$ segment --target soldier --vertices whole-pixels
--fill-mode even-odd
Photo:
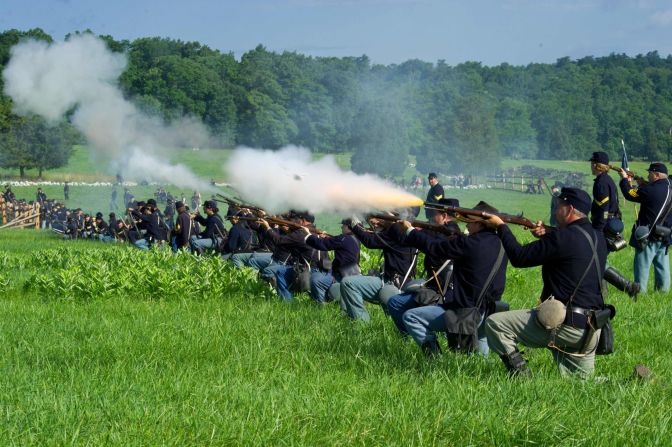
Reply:
[[[218,213],[219,210],[215,201],[207,200],[203,206],[207,218],[203,217],[197,212],[193,219],[202,225],[206,225],[202,233],[192,235],[190,240],[192,250],[200,254],[206,249],[211,248],[217,250],[221,243],[223,243],[227,235],[222,221]]]
[[[118,207],[117,202],[117,191],[116,187],[113,187],[111,194],[110,201],[110,211],[116,211],[117,207]]]
[[[104,221],[102,213],[98,212],[95,217],[94,224],[93,237],[99,240],[103,240],[104,236],[108,233],[109,228],[108,224]]]
[[[401,245],[398,241],[403,230],[399,224],[394,224],[382,230],[382,223],[372,219],[370,221],[379,231],[369,231],[363,228],[360,221],[353,217],[352,224],[352,232],[365,247],[372,249],[381,249],[383,253],[383,270],[380,276],[349,276],[343,279],[340,289],[341,295],[340,306],[349,318],[370,321],[370,316],[364,305],[365,301],[380,304],[386,311],[387,303],[392,296],[399,294],[400,290],[415,276],[417,250]]]
[[[47,199],[47,197],[46,195],[41,188],[38,188],[36,195],[36,201],[41,205],[39,206],[44,206],[45,203]]]
[[[427,195],[426,202],[435,203],[442,199],[444,195],[444,190],[441,184],[439,183],[437,175],[434,173],[430,173],[428,176],[428,180],[430,187]],[[435,211],[425,208],[425,218],[430,221]]]
[[[654,289],[663,292],[668,292],[670,288],[670,275],[669,260],[667,251],[670,243],[670,227],[672,227],[672,217],[669,210],[672,205],[672,187],[668,178],[667,167],[661,163],[651,163],[648,169],[648,184],[640,184],[638,188],[631,188],[626,171],[621,168],[620,172],[621,180],[619,185],[626,200],[642,204],[641,208],[630,239],[630,245],[635,248],[634,267],[635,281],[639,283],[643,293],[647,291],[649,272],[652,263],[654,267]]]
[[[341,296],[340,291],[340,283],[345,277],[361,275],[361,270],[359,266],[360,252],[360,243],[352,233],[352,219],[345,219],[341,221],[341,230],[342,234],[337,236],[331,236],[311,234],[308,228],[304,226],[304,231],[306,234],[305,240],[306,244],[318,250],[325,252],[330,251],[334,251],[334,259],[332,263],[332,269],[333,283],[329,284],[325,281],[315,285],[318,286],[326,286],[327,290],[318,293],[325,295],[328,300],[340,301]]]
[[[591,198],[585,191],[575,188],[562,188],[555,214],[560,227],[556,230],[547,232],[544,226],[540,225],[532,232],[539,240],[523,246],[519,244],[507,225],[496,215],[490,215],[487,223],[496,229],[511,264],[519,268],[542,266],[543,289],[541,295],[542,304],[538,309],[518,310],[493,314],[486,320],[485,329],[490,348],[498,354],[511,374],[530,375],[526,362],[517,348],[518,343],[534,348],[546,347],[550,349],[562,375],[574,374],[587,375],[594,370],[595,353],[600,331],[592,317],[594,312],[605,309],[602,293],[602,276],[606,262],[607,250],[604,239],[591,225],[587,217],[591,207]]]
[[[229,232],[229,236],[225,245],[223,258],[229,257],[236,268],[240,268],[248,264],[255,252],[260,246],[258,235],[256,231],[250,226],[251,222],[240,220],[240,216],[243,215],[243,211],[239,210],[228,217],[232,225]]]
[[[321,262],[322,259],[328,259],[328,255],[312,248],[306,244],[304,231],[300,227],[285,234],[274,233],[266,220],[261,219],[259,224],[266,229],[266,233],[276,246],[284,249],[290,252],[292,263],[276,266],[273,270],[277,292],[284,301],[292,301],[293,294],[292,285],[298,281],[297,275],[303,275],[308,279],[311,297],[319,303],[323,303],[325,299],[325,293],[332,281],[330,273]],[[313,225],[314,217],[307,212],[292,212],[292,221],[299,225],[304,226]]]
[[[166,240],[166,232],[160,216],[156,207],[156,201],[153,199],[149,199],[145,206],[141,207],[141,212],[131,208],[128,209],[132,216],[141,222],[137,225],[146,231],[144,238],[138,238],[133,242],[135,246],[143,250],[149,249],[152,244],[161,243]]]
[[[619,206],[618,193],[615,183],[608,174],[610,169],[608,155],[604,152],[593,152],[592,156],[589,161],[591,162],[591,173],[595,176],[593,187],[593,201],[591,205],[591,221],[593,228],[601,232],[603,237],[613,234],[609,230],[615,228],[622,228],[621,213]],[[603,276],[605,280],[620,290],[626,292],[632,297],[636,297],[640,289],[640,284],[632,283],[613,267],[607,266]]]
[[[413,308],[435,303],[441,301],[451,286],[451,278],[453,270],[453,264],[452,260],[443,256],[433,256],[431,252],[426,251],[424,246],[411,245],[425,253],[424,262],[424,271],[428,279],[422,282],[422,288],[418,287],[415,292],[407,291],[392,297],[387,304],[387,309],[396,326],[402,334],[408,334],[402,319],[404,312]],[[425,232],[425,236],[433,239],[432,243],[438,244],[447,239],[453,239],[461,234],[460,229],[455,220],[455,212],[437,211],[431,219],[434,224],[444,227],[451,236],[430,230]],[[459,207],[459,200],[452,198],[442,198],[437,202],[443,205]],[[420,294],[430,298],[435,302],[422,302]],[[407,245],[405,236],[401,242]],[[431,295],[431,291],[436,292]]]
[[[454,261],[453,287],[442,291],[444,298],[441,303],[413,308],[403,313],[402,319],[406,330],[429,357],[440,353],[439,345],[434,332],[449,332],[449,347],[455,350],[470,351],[477,349],[484,355],[489,352],[482,323],[490,312],[495,302],[499,301],[505,289],[507,262],[501,243],[494,230],[488,228],[481,219],[470,219],[467,225],[469,235],[458,234],[451,239],[446,238],[438,239],[424,231],[415,230],[410,222],[404,221],[402,225],[406,231],[405,243],[417,247],[435,259],[450,260]],[[475,309],[479,316],[473,315],[478,320],[473,334],[460,334],[452,331],[447,324],[446,312],[456,313],[464,309]],[[473,209],[489,212],[498,211],[484,202],[480,202]],[[478,347],[472,344],[475,337],[478,331]]]
[[[68,181],[66,181],[63,188],[64,198],[66,201],[69,200],[70,187]]]
[[[178,215],[173,229],[174,241],[172,245],[173,251],[182,250],[188,250],[193,228],[191,217],[189,216],[188,209],[184,203],[179,201],[174,204]]]

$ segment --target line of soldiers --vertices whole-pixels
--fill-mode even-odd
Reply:
[[[259,208],[230,202],[226,215],[232,226],[227,232],[216,201],[210,199],[203,204],[205,216],[190,211],[184,202],[175,202],[175,220],[166,221],[152,199],[128,208],[129,221],[115,220],[113,238],[127,241],[142,249],[159,246],[203,254],[210,251],[228,259],[237,267],[257,269],[260,278],[270,283],[282,300],[292,300],[295,293],[307,292],[316,303],[337,302],[345,315],[354,320],[369,321],[367,303],[381,306],[401,335],[412,338],[429,358],[441,353],[439,333],[445,333],[449,350],[487,355],[490,349],[500,356],[511,375],[530,375],[530,371],[518,345],[549,348],[562,375],[588,375],[594,370],[595,354],[609,353],[609,321],[615,314],[614,307],[605,303],[605,280],[634,297],[640,289],[607,265],[607,254],[621,247],[617,196],[604,167],[609,165],[605,154],[597,151],[590,160],[596,178],[592,196],[578,188],[562,188],[554,212],[557,227],[549,227],[538,221],[531,232],[538,240],[521,246],[495,207],[480,201],[468,215],[450,211],[459,205],[457,199],[445,198],[433,184],[430,223],[415,222],[418,210],[406,214],[369,216],[367,229],[356,215],[341,221],[341,235],[329,235],[314,227],[314,216],[305,211],[291,211],[280,216],[270,216]],[[636,226],[649,228],[632,232],[640,271],[646,259],[656,259],[655,265],[666,264],[669,288],[669,261],[666,252],[670,242],[670,209],[672,202],[665,164],[653,163],[649,168],[649,183],[635,188],[624,178],[620,186],[627,199],[642,204]],[[538,297],[540,304],[533,309],[512,310],[501,300],[506,286],[506,271],[509,264],[517,268],[541,267],[543,287]],[[379,269],[362,274],[360,267],[360,245],[380,252]],[[424,254],[424,277],[418,278],[418,259]],[[660,277],[656,287],[665,291],[665,279]],[[466,233],[460,229],[458,222],[466,222]],[[92,228],[103,227],[96,218]]]

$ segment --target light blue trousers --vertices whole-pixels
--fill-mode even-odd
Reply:
[[[667,292],[670,290],[670,270],[669,257],[665,245],[659,241],[649,241],[643,249],[635,249],[634,266],[634,280],[639,283],[641,288],[641,292],[646,292],[647,290],[650,268],[653,263],[654,270],[654,290],[658,291]]]
[[[370,317],[363,302],[367,301],[373,303],[380,304],[385,311],[387,302],[392,296],[399,294],[399,289],[391,284],[384,284],[382,280],[378,277],[357,275],[344,278],[340,284],[340,304],[343,311],[352,319],[360,319],[364,321],[369,321]]]

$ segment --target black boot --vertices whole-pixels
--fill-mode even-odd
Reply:
[[[521,353],[516,350],[509,354],[500,355],[500,357],[507,368],[511,377],[531,377],[531,370],[527,368],[527,364]]]
[[[605,271],[603,277],[607,282],[617,288],[617,289],[627,293],[632,299],[636,301],[638,292],[640,291],[640,284],[636,282],[632,282],[630,281],[622,275],[615,269],[609,266]]]
[[[438,343],[435,339],[434,341],[428,341],[422,344],[421,347],[422,352],[429,358],[434,358],[440,356],[442,352]]]

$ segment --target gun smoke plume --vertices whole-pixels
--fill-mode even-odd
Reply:
[[[324,212],[365,212],[378,209],[387,209],[421,205],[422,201],[415,196],[373,175],[366,174],[360,175],[341,169],[332,156],[326,156],[318,160],[313,160],[309,151],[304,148],[293,146],[287,146],[278,151],[262,150],[241,147],[236,149],[225,168],[229,180],[233,187],[240,192],[242,198],[272,212],[281,212],[290,209],[307,209],[313,213]]]
[[[168,183],[185,188],[204,190],[212,189],[208,183],[199,179],[185,167],[171,165],[160,158],[160,152],[166,148],[202,146],[208,144],[209,134],[202,124],[194,120],[183,119],[166,126],[160,119],[143,114],[136,106],[124,98],[116,83],[126,66],[126,56],[109,51],[103,41],[92,35],[85,34],[72,37],[69,41],[50,44],[41,41],[27,40],[12,47],[10,60],[3,72],[6,94],[13,99],[16,112],[20,114],[37,114],[52,122],[62,119],[65,114],[74,110],[70,121],[86,138],[97,162],[107,162],[112,173],[120,173],[130,179]]]

